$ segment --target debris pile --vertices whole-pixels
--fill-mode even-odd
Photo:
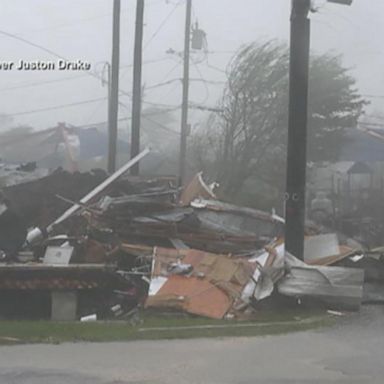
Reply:
[[[26,243],[19,253],[17,262],[0,263],[0,290],[48,290],[52,292],[52,310],[57,309],[55,319],[68,318],[60,312],[66,306],[56,303],[71,300],[71,316],[86,321],[109,317],[126,318],[134,315],[138,308],[182,311],[215,319],[241,317],[252,312],[260,302],[274,295],[282,295],[302,300],[318,300],[330,308],[358,309],[363,299],[364,269],[365,252],[357,243],[343,239],[341,243],[337,234],[323,234],[309,226],[305,246],[305,258],[304,263],[284,251],[284,220],[277,215],[222,202],[216,198],[213,185],[206,185],[200,172],[185,188],[178,188],[175,177],[150,178],[123,177],[124,171],[146,154],[142,154],[108,178],[99,173],[91,176],[73,175],[72,188],[65,188],[69,184],[52,181],[58,176],[54,174],[36,182],[14,187],[13,202],[24,215],[28,227],[39,226],[29,230]],[[29,195],[32,206],[37,199],[45,209],[32,215],[27,199],[17,204],[17,197]],[[39,201],[39,184],[42,188]]]
[[[249,280],[254,268],[244,260],[231,258],[225,255],[215,254],[197,250],[183,250],[159,248],[155,247],[153,254],[153,264],[149,291],[145,306],[155,308],[171,308],[180,309],[193,314],[220,319],[226,316],[233,316],[237,306],[241,305],[241,294]]]

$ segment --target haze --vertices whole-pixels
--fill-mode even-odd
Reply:
[[[207,33],[208,51],[207,57],[196,51],[191,57],[197,64],[191,64],[191,80],[190,102],[214,108],[221,93],[225,79],[224,71],[230,59],[239,47],[253,40],[275,38],[288,43],[290,0],[193,0],[193,22],[198,21],[200,27]],[[14,34],[70,60],[82,60],[91,62],[93,72],[101,76],[104,63],[111,60],[112,20],[112,0],[1,0],[1,31]],[[1,114],[12,115],[14,125],[29,125],[39,130],[53,126],[60,121],[75,125],[87,125],[107,120],[107,110],[106,89],[97,78],[80,71],[33,71],[2,71],[0,88]],[[367,111],[380,111],[384,104],[384,60],[382,44],[384,4],[382,0],[355,0],[351,7],[340,6],[318,1],[319,11],[311,15],[312,23],[311,49],[319,53],[333,51],[343,55],[343,62],[357,79],[360,92],[372,101]],[[145,87],[143,108],[159,105],[176,106],[181,105],[181,81],[172,81],[166,86],[151,87],[157,84],[180,78],[182,74],[181,59],[175,54],[166,54],[170,48],[177,52],[182,52],[185,15],[185,1],[146,0],[145,11],[143,83]],[[123,0],[121,18],[121,57],[120,88],[130,93],[132,89],[132,66],[134,29],[135,0]],[[1,61],[36,60],[57,60],[55,56],[41,49],[6,35],[2,34],[0,40],[2,47]],[[120,117],[129,117],[131,113],[130,97],[124,96],[120,100],[127,108],[120,107]],[[190,114],[190,122],[194,126],[204,120],[204,113],[194,110]],[[177,109],[174,114],[176,128],[179,124],[180,114]],[[82,103],[73,107],[64,105]]]

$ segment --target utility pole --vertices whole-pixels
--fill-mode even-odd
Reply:
[[[107,121],[108,131],[111,124],[111,64],[108,62],[106,62],[103,69],[103,73],[102,86],[106,85],[107,87]],[[104,75],[106,71],[106,75],[107,79],[105,81],[104,79]]]
[[[188,104],[189,82],[189,68],[190,46],[191,22],[191,18],[192,0],[187,0],[186,7],[185,37],[184,44],[184,59],[183,82],[182,107],[181,124],[180,154],[179,165],[179,184],[182,185],[185,180],[186,166],[186,153],[187,147],[188,125]]]
[[[137,156],[140,151],[140,132],[141,110],[141,96],[142,58],[143,27],[144,9],[144,0],[137,0],[136,11],[135,43],[134,50],[133,82],[132,118],[131,131],[131,159]],[[130,171],[132,175],[139,175],[139,165],[137,162],[131,169]]]
[[[109,136],[108,165],[108,172],[113,173],[116,168],[116,157],[117,133],[119,94],[119,70],[120,48],[120,9],[121,7],[120,0],[114,0],[113,7],[113,30],[112,53],[110,96],[109,106],[108,110]]]
[[[310,8],[310,0],[292,0],[290,51],[289,96],[289,110],[286,187],[285,206],[285,250],[303,261],[304,255],[305,198],[306,168],[307,127],[308,113],[308,87],[310,40],[310,22],[308,15]]]

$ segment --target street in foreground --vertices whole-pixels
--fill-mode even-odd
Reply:
[[[382,361],[382,352],[384,348],[384,338],[382,331],[384,324],[384,307],[363,307],[361,313],[343,318],[334,327],[284,335],[248,338],[201,339],[168,341],[147,341],[112,343],[83,343],[52,345],[9,346],[0,348],[0,383],[5,384],[101,384],[181,384],[188,383],[226,384],[275,383],[279,384],[296,383],[382,383],[384,368]]]

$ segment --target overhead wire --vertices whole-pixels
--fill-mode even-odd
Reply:
[[[174,3],[174,6],[168,14],[162,21],[156,30],[149,39],[144,45],[143,50],[143,52],[156,37],[169,20],[173,14],[182,2],[182,0],[177,1],[179,2]],[[160,82],[159,84],[164,83],[167,78],[172,74],[175,69],[179,67],[180,63],[181,62],[177,62],[163,78]],[[142,100],[143,105],[144,104],[153,105],[156,103],[151,103],[144,100]],[[152,89],[156,87],[154,87],[146,87],[146,89]],[[177,109],[181,108],[178,105]],[[173,80],[170,82],[169,83],[173,82]]]
[[[90,122],[100,109],[102,104],[104,105],[105,101],[107,101],[107,99],[103,100],[100,100],[100,102],[96,104],[96,106],[92,111],[91,113],[86,120],[88,124]]]
[[[55,106],[19,112],[11,113],[12,116],[17,116],[54,110],[64,108],[104,101],[108,98],[105,97],[92,99],[73,103],[63,104]],[[67,77],[64,79],[59,79],[49,80],[42,82],[13,86],[0,89],[0,91],[4,91],[16,89],[20,89],[26,87],[37,86],[56,82],[69,81],[88,76],[101,80],[101,77],[96,73],[85,71],[84,75],[72,77]],[[17,40],[44,51],[53,56],[67,61],[68,59],[54,51],[39,44],[33,42],[21,36],[0,29],[0,34]],[[180,0],[175,5],[171,11],[161,23],[155,32],[147,42],[145,47],[149,45],[158,34],[170,18],[182,1]],[[145,104],[161,108],[168,108],[163,112],[166,113],[182,108],[178,105],[173,105],[151,102],[143,100],[143,104]],[[200,77],[200,79],[205,85],[208,96],[209,92],[207,85],[208,81],[204,79],[201,72],[197,66]],[[178,61],[177,64],[167,73],[165,78],[169,76],[180,64]],[[120,93],[131,98],[132,98],[132,94],[120,89]],[[160,61],[167,60],[168,58],[158,60],[154,60],[145,63],[159,62]],[[155,88],[164,85],[159,83],[149,88]],[[179,80],[173,79],[165,83],[169,84]],[[119,103],[125,107],[127,106],[123,103]],[[133,65],[128,65],[125,67],[130,67]]]
[[[163,78],[160,83],[163,83],[168,76],[178,67],[179,67],[180,63],[178,62],[175,66],[171,68],[171,69]],[[142,102],[143,104],[147,104],[152,105],[150,104],[154,105],[156,103],[152,103],[144,100],[144,98],[143,97]],[[157,104],[157,106],[162,106],[159,104]],[[181,108],[181,106],[176,107],[179,108]]]
[[[172,84],[176,82],[182,82],[182,78],[175,78],[164,82],[158,83],[151,85],[145,87],[146,91],[148,89],[154,89],[166,86]],[[207,79],[201,78],[190,78],[189,81],[192,82],[202,82],[206,84],[217,85],[222,85],[226,83],[222,81],[205,80]]]
[[[26,33],[27,34],[29,35],[33,33],[40,32],[49,31],[75,25],[82,24],[85,22],[104,18],[113,14],[112,13],[111,11],[110,13],[96,16],[82,19],[79,19],[73,22],[60,24],[58,25],[50,26],[42,28],[34,29],[25,31],[21,34],[14,34],[19,37],[23,37]]]
[[[22,37],[15,34],[13,34],[3,30],[0,30],[0,34],[1,34],[20,41],[24,43],[34,47],[42,50],[51,55],[64,60],[68,60],[66,58],[47,48],[43,46],[30,41]]]
[[[18,84],[18,85],[1,88],[0,87],[0,92],[2,92],[14,90],[27,88],[32,87],[36,87],[48,84],[75,80],[80,78],[84,78],[89,76],[89,73],[83,73],[83,74],[76,76],[67,77],[49,80],[28,83]],[[164,57],[166,58],[150,60],[143,62],[143,65],[146,65],[160,62],[165,61],[169,59],[168,57]],[[120,66],[120,69],[125,68],[130,68],[134,66],[131,64],[127,64],[125,65]],[[102,80],[101,75],[99,80]]]
[[[205,80],[203,77],[202,73],[199,68],[197,63],[196,63],[192,60],[193,65],[195,66],[196,70],[198,73],[202,82],[203,82],[205,89],[206,93],[205,97],[201,103],[203,104],[209,99],[210,95],[209,89]]]
[[[333,10],[331,12],[331,10],[324,7],[322,7],[321,12],[318,13],[322,14],[329,15],[338,17],[351,26],[355,29],[361,30],[361,26],[357,24],[352,20],[346,16],[339,13]]]
[[[77,79],[87,77],[86,73],[78,76],[65,77],[60,79],[55,79],[43,81],[34,82],[21,84],[13,86],[3,87],[5,88],[0,88],[0,92],[12,91],[13,90],[22,89],[50,84],[55,83],[68,81],[77,80]]]
[[[11,33],[5,32],[7,31],[0,30],[0,34],[2,34],[10,37],[23,42],[34,47],[42,50],[60,59],[68,61],[65,57],[45,47],[18,36]],[[84,73],[99,80],[103,80],[101,76],[95,73],[87,71],[88,70],[82,70]],[[132,97],[129,93],[123,90],[119,89],[119,93],[122,93],[131,97]]]
[[[339,13],[333,10],[328,9],[324,7],[322,7],[321,12],[316,13],[320,16],[324,14],[327,18],[330,14],[330,16],[334,16],[338,17],[348,24],[355,30],[362,30],[362,28],[361,24],[357,24],[351,19],[346,16]],[[340,33],[340,32],[342,28],[334,28],[334,26],[338,24],[333,23],[332,25],[326,22],[313,18],[313,20],[317,23],[326,25],[328,28],[338,33]],[[372,42],[362,35],[364,34],[360,33],[357,35],[360,40],[361,38],[359,45],[363,44],[364,43],[370,44]],[[372,22],[372,19],[368,21]]]
[[[375,127],[380,127],[384,128],[384,123],[375,123],[363,122],[359,122],[358,125],[370,127],[370,126]]]
[[[149,44],[153,41],[163,28],[171,17],[181,3],[182,2],[181,0],[177,2],[169,13],[162,21],[159,26],[149,39],[149,40],[145,42],[143,49],[143,51],[147,48]]]
[[[144,115],[143,118],[145,120],[152,122],[154,124],[158,127],[167,132],[180,136],[180,132],[175,131],[160,123]]]
[[[361,95],[362,97],[373,98],[384,99],[384,95],[376,95],[363,94]]]
[[[42,108],[26,111],[17,112],[11,113],[7,113],[7,115],[14,116],[18,116],[36,113],[54,110],[81,105],[88,104],[101,101],[102,100],[106,100],[107,98],[108,97],[104,97],[102,98],[98,98],[86,100],[65,104],[63,104],[55,106]]]
[[[76,25],[83,24],[89,21],[92,21],[112,16],[113,12],[109,12],[90,17],[82,18],[71,22],[59,24],[57,25],[48,26],[43,28],[34,29],[25,31],[25,33],[31,34],[32,33],[58,29],[63,28],[70,26]],[[158,4],[163,2],[163,0],[158,0],[156,1],[146,2],[146,7]],[[121,8],[121,12],[125,12],[130,11],[134,8],[134,4],[130,6]],[[24,33],[20,34],[15,34],[18,36],[23,37]]]
[[[183,80],[179,78],[174,78],[176,79],[171,79],[167,81],[158,83],[151,85],[145,87],[146,90],[155,89],[157,88],[166,86],[172,84],[176,82],[180,82]]]
[[[27,44],[42,50],[60,59],[67,60],[66,58],[59,54],[47,48],[23,38],[7,32],[0,30],[0,34],[2,34],[18,40],[23,42]],[[16,116],[25,114],[36,113],[41,111],[52,110],[51,108],[43,108],[35,110],[15,113],[11,115]],[[60,106],[52,107],[53,109],[57,109],[61,107],[65,107],[70,106],[84,104],[88,103],[93,101],[88,100],[88,101],[77,103],[73,103],[67,104]],[[102,80],[102,77],[94,73],[87,71],[83,71],[88,75],[98,79],[98,80]],[[120,93],[129,97],[132,98],[132,94],[119,88],[119,93]],[[158,104],[142,101],[145,103],[152,105],[162,105]],[[180,108],[176,106],[165,105],[167,107],[176,108]],[[101,100],[100,99],[92,99],[95,100]]]

